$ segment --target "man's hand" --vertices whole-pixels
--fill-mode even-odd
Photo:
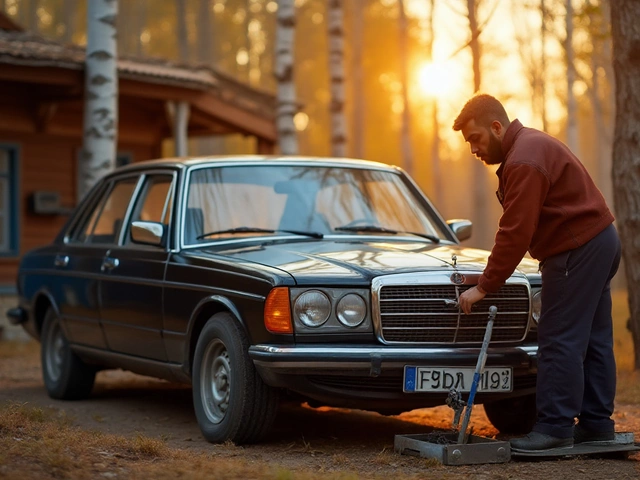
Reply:
[[[461,308],[465,314],[470,314],[471,310],[473,304],[481,300],[486,296],[486,292],[482,291],[477,286],[468,290],[461,294],[458,300]]]

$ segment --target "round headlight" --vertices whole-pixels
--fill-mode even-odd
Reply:
[[[323,293],[317,290],[311,290],[304,293],[297,298],[294,305],[294,315],[305,325],[309,327],[317,327],[325,323],[329,316],[331,311],[331,304],[327,296]]]
[[[356,327],[362,323],[366,315],[366,303],[359,295],[353,294],[347,294],[337,303],[336,313],[339,320],[342,324],[348,327]]]
[[[533,295],[532,300],[532,317],[537,324],[539,320],[541,313],[541,290],[540,290]]]

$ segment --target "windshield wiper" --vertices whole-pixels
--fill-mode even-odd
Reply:
[[[400,231],[378,226],[372,225],[360,225],[358,226],[355,225],[351,226],[347,226],[337,227],[333,230],[338,231],[346,231],[357,232],[376,233],[399,234],[409,234],[421,237],[429,240],[434,243],[440,243],[440,238],[436,237],[437,236],[422,233],[406,231]]]
[[[244,226],[235,228],[214,231],[205,233],[197,236],[196,239],[199,240],[203,239],[209,236],[220,234],[228,234],[251,233],[276,233],[281,232],[321,239],[324,235],[318,232],[311,232],[283,229],[269,229],[254,227],[248,227]]]

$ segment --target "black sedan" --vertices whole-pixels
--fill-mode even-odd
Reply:
[[[462,219],[445,222],[416,184],[399,168],[367,161],[324,158],[242,156],[158,160],[122,167],[99,181],[70,218],[53,243],[24,255],[18,274],[19,306],[7,312],[13,323],[20,324],[41,343],[43,380],[51,398],[76,399],[90,396],[97,370],[116,368],[192,385],[194,406],[202,433],[210,442],[256,442],[268,433],[282,395],[311,403],[374,410],[386,414],[443,404],[450,390],[469,392],[491,305],[498,309],[484,372],[476,398],[496,428],[506,432],[527,431],[535,421],[536,331],[541,280],[535,263],[525,260],[497,294],[488,295],[466,316],[457,305],[459,294],[475,284],[485,265],[488,252],[459,246],[471,233],[471,223]]]

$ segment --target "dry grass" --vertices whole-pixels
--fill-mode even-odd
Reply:
[[[133,478],[172,479],[177,478],[234,480],[238,479],[317,480],[326,478],[326,473],[304,469],[295,471],[264,462],[244,459],[239,455],[227,458],[211,453],[194,453],[170,448],[161,440],[140,436],[130,438],[81,430],[71,426],[65,417],[60,417],[56,412],[15,403],[0,407],[0,478],[27,480],[34,479],[46,479]],[[332,473],[331,478],[347,480],[360,478],[355,473],[345,471]]]

